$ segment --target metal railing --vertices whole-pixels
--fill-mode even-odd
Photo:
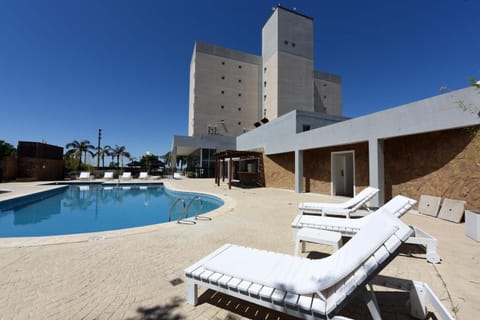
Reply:
[[[177,223],[196,224],[196,220],[202,220],[209,221],[213,219],[206,217],[198,217],[202,213],[203,207],[203,201],[200,197],[196,196],[196,197],[191,198],[187,205],[185,199],[181,198],[177,198],[177,199],[173,204],[170,209],[169,214],[169,222],[173,221],[172,220],[172,215],[173,211],[179,202],[182,203],[183,208],[181,213],[179,214],[177,219]],[[199,201],[199,207],[194,216],[193,215],[194,220],[189,219],[189,210],[191,206],[195,201]]]
[[[172,220],[172,214],[173,210],[179,202],[181,202],[183,207],[182,213],[178,215],[177,222],[178,223],[195,224],[196,222],[192,220],[187,220],[188,216],[185,200],[181,198],[177,198],[177,199],[173,204],[170,209],[169,214],[169,220],[167,221],[171,222]],[[182,217],[183,215],[183,219]]]
[[[212,220],[211,218],[207,217],[200,217],[198,216],[202,213],[203,207],[203,201],[200,197],[196,196],[189,201],[189,202],[186,208],[187,214],[188,217],[188,212],[191,205],[196,201],[200,202],[199,203],[199,207],[194,217],[195,220],[204,220],[208,221]]]

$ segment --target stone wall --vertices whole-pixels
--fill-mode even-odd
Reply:
[[[304,191],[325,194],[331,194],[331,152],[355,150],[355,178],[356,192],[359,192],[368,185],[369,174],[368,167],[368,143],[361,143],[337,147],[309,150],[304,150]],[[294,190],[295,186],[295,153],[286,153],[264,156],[265,180],[267,187],[273,187]]]
[[[464,128],[388,139],[384,141],[385,185],[385,201],[389,200],[396,195],[401,194],[418,200],[422,194],[466,201],[466,209],[480,210],[480,132],[479,127],[473,128]],[[369,185],[368,142],[356,144],[304,151],[304,191],[331,195],[331,152],[355,150],[355,184],[357,193]],[[294,152],[264,156],[265,176],[266,186],[294,190],[295,182],[295,157]]]
[[[334,152],[354,150],[355,158],[355,178],[356,194],[368,186],[369,177],[368,152],[368,143],[360,143],[358,144],[354,144],[328,148],[308,150],[304,151],[304,191],[331,195],[331,153]]]
[[[385,167],[385,199],[387,200],[396,195],[400,194],[408,196],[418,200],[421,194],[461,200],[465,200],[467,209],[480,210],[480,131],[477,131],[479,127],[474,128],[465,128],[389,139],[384,141]]]
[[[277,154],[266,156],[264,154],[264,164],[265,186],[268,187],[288,189],[294,190],[295,186],[295,155],[292,151],[288,153]]]

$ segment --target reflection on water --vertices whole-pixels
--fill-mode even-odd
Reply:
[[[19,205],[4,211],[0,208],[0,237],[51,235],[101,231],[133,227],[159,223],[168,221],[168,215],[170,208],[179,196],[188,200],[198,195],[166,192],[163,186],[132,186],[124,187],[91,185],[69,186],[62,193],[56,194],[46,199],[27,204]],[[210,200],[205,200],[203,204],[203,213],[213,210],[221,205],[220,201]],[[189,210],[192,217],[199,209],[199,201],[194,201]],[[178,205],[173,212],[172,216],[177,217],[183,209]]]

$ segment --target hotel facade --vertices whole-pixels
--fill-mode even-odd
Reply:
[[[379,206],[399,193],[418,200],[422,194],[466,201],[466,209],[480,210],[480,101],[480,88],[471,87],[443,94],[354,119],[341,117],[341,79],[337,76],[313,70],[313,23],[312,19],[286,9],[278,7],[262,29],[262,57],[197,42],[193,53],[190,83],[189,137],[174,136],[172,154],[189,155],[197,159],[196,165],[208,173],[198,176],[210,176],[215,165],[215,153],[226,150],[255,151],[262,154],[255,167],[264,186],[290,189],[296,192],[312,192],[340,196],[353,196],[369,185],[379,188],[380,192],[371,202],[371,206]],[[239,167],[223,165],[222,172],[234,176]],[[230,159],[230,162],[241,162],[241,159]]]

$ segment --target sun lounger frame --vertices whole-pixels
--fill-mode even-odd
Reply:
[[[198,287],[199,285],[261,306],[304,319],[350,319],[337,314],[348,304],[348,302],[353,298],[359,294],[361,294],[366,304],[373,319],[381,319],[380,315],[380,311],[373,291],[367,289],[368,283],[390,262],[395,258],[398,253],[398,248],[391,253],[379,264],[372,260],[373,255],[355,271],[355,274],[362,274],[362,270],[366,273],[357,286],[346,295],[341,302],[332,309],[329,314],[324,314],[313,306],[316,304],[321,305],[326,304],[316,294],[310,295],[301,295],[268,287],[263,285],[235,278],[228,275],[214,272],[205,269],[201,266],[213,257],[219,254],[230,247],[230,244],[226,244],[199,261],[185,270],[187,293],[187,302],[192,305],[198,305]],[[351,281],[352,277],[345,281]]]
[[[422,245],[426,251],[426,260],[431,263],[436,264],[440,263],[441,259],[437,252],[438,240],[420,228],[415,226],[410,226],[413,232],[413,233],[404,243]],[[292,228],[294,242],[297,236],[297,232],[303,227],[314,228],[330,231],[338,232],[342,234],[342,236],[351,237],[355,235],[359,230],[359,228],[349,227],[347,222],[352,220],[346,220],[344,227],[334,226],[329,225],[325,223],[319,224],[302,224],[301,219],[302,215],[297,215],[297,216],[292,223]]]

